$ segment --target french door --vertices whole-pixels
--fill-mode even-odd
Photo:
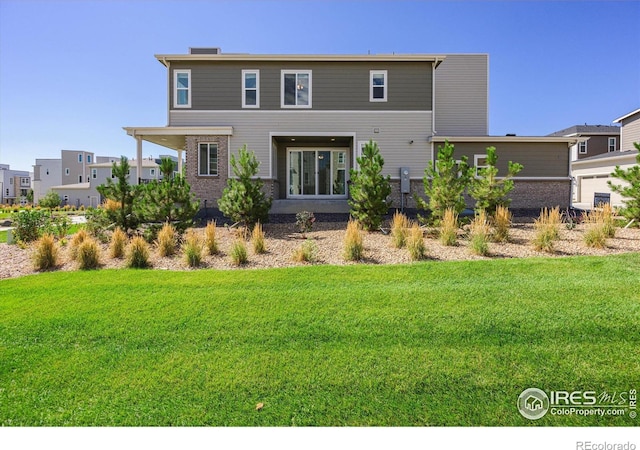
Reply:
[[[329,149],[321,150],[299,149],[288,149],[288,197],[310,197],[323,198],[327,197],[346,198],[347,154],[347,149]]]

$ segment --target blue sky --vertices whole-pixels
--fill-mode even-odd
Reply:
[[[101,155],[135,155],[135,141],[122,130],[123,126],[165,126],[167,119],[166,69],[154,58],[154,54],[187,52],[189,47],[218,46],[225,52],[366,54],[370,53],[488,53],[490,60],[490,134],[544,135],[576,124],[610,124],[612,120],[640,107],[640,1],[515,1],[509,2],[457,1],[453,2],[417,1],[116,1],[66,1],[0,0],[0,162],[17,169],[31,170],[36,158],[58,158],[60,149],[83,149]],[[159,155],[162,148],[145,143],[144,154]]]

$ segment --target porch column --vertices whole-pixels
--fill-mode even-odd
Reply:
[[[140,136],[136,136],[137,149],[136,158],[136,165],[137,177],[138,181],[137,184],[141,184],[142,166],[142,137]]]
[[[182,155],[184,150],[183,149],[179,149],[177,150],[178,154],[178,172],[181,176],[183,173],[183,160]]]

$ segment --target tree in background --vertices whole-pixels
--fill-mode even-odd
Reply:
[[[640,143],[634,143],[634,145],[639,152],[636,156],[636,164],[626,169],[622,169],[617,165],[612,176],[628,183],[627,185],[621,185],[615,184],[611,181],[607,182],[613,192],[619,193],[624,199],[625,206],[621,212],[628,220],[635,220],[640,223]]]
[[[523,165],[509,161],[507,175],[501,179],[497,179],[498,169],[496,165],[498,159],[495,147],[491,146],[486,149],[486,161],[482,168],[477,168],[477,172],[475,177],[470,177],[469,191],[468,192],[471,197],[476,200],[475,208],[478,212],[483,211],[490,216],[494,215],[497,206],[503,206],[508,207],[511,201],[507,196],[513,189],[514,185],[512,178],[523,169]]]
[[[444,147],[439,147],[435,167],[430,165],[425,170],[423,181],[425,194],[428,200],[416,197],[416,202],[420,208],[430,210],[432,218],[438,221],[442,219],[446,210],[450,208],[458,215],[465,207],[465,201],[463,195],[469,183],[472,171],[467,164],[468,158],[463,155],[458,161],[454,157],[454,145],[446,141]]]
[[[140,194],[136,199],[134,211],[143,222],[152,223],[172,223],[177,230],[183,231],[193,224],[193,220],[199,208],[199,203],[191,192],[190,186],[183,175],[174,175],[174,163],[169,157],[161,159],[160,170],[163,176],[160,181],[154,180],[147,184],[139,186]]]
[[[112,165],[112,175],[118,181],[114,183],[112,179],[107,179],[107,183],[97,187],[98,192],[104,197],[118,203],[119,207],[114,211],[109,211],[109,219],[124,230],[134,229],[137,225],[138,221],[133,212],[134,203],[138,194],[136,186],[130,184],[129,179],[130,166],[127,158],[122,155],[120,163],[114,162]]]
[[[245,144],[238,152],[238,159],[232,154],[230,160],[233,173],[236,178],[229,178],[226,186],[221,197],[218,201],[218,206],[221,212],[235,222],[239,222],[246,226],[250,226],[258,222],[265,223],[268,219],[268,212],[271,207],[272,199],[266,195],[262,189],[263,183],[260,178],[254,178],[259,170],[259,162],[256,158],[254,152],[249,152]]]
[[[60,206],[61,202],[61,198],[60,198],[59,194],[53,191],[48,191],[44,197],[40,199],[38,203],[41,207],[50,208],[54,208]]]
[[[359,222],[365,230],[374,230],[380,227],[384,215],[388,212],[391,202],[388,198],[391,193],[390,176],[383,176],[382,171],[384,160],[381,155],[377,143],[370,141],[363,147],[362,156],[357,158],[359,170],[350,169],[350,178],[351,182],[350,193],[351,198],[349,202],[351,215]]]

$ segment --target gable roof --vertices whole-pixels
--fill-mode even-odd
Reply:
[[[631,112],[614,120],[613,123],[619,123],[625,119],[638,113],[640,113],[640,108],[633,111]]]
[[[554,132],[547,136],[569,136],[588,135],[601,134],[608,135],[613,134],[620,135],[620,126],[600,125],[586,125],[575,125],[565,129]]]

